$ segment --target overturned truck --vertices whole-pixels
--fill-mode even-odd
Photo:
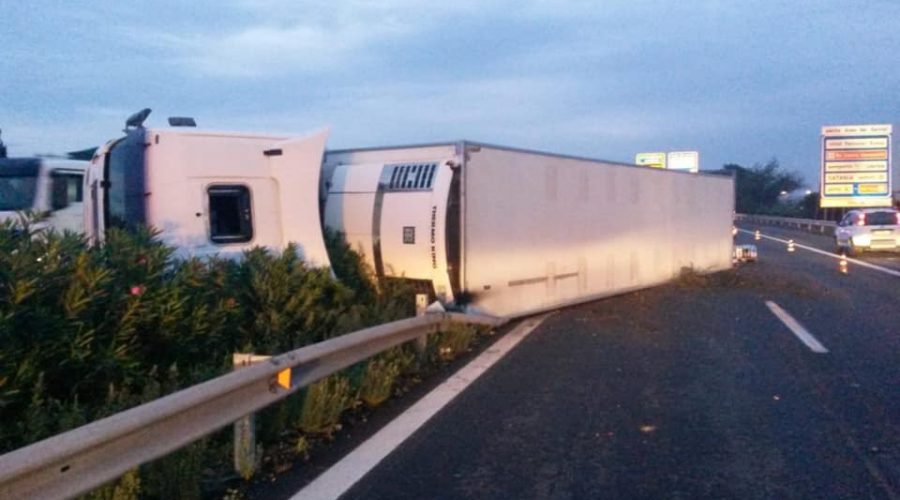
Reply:
[[[149,128],[133,123],[123,136],[98,149],[85,180],[85,225],[90,236],[100,242],[107,228],[149,225],[161,229],[161,238],[184,256],[239,253],[256,245],[279,249],[295,242],[305,260],[314,265],[329,266],[323,235],[326,228],[344,233],[351,246],[361,252],[376,274],[416,280],[426,285],[439,301],[494,315],[519,316],[663,283],[676,276],[684,266],[707,272],[731,267],[734,181],[728,176],[687,173],[461,141],[436,144],[325,151],[327,130],[301,138],[203,131],[191,128]]]

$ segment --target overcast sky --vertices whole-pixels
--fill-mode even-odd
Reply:
[[[466,139],[630,162],[638,151],[700,150],[702,169],[720,168],[723,163],[750,165],[775,158],[816,185],[820,127],[825,124],[900,123],[900,0],[682,1],[647,0],[545,1],[388,1],[174,0],[141,2],[97,1],[0,0],[0,128],[12,155],[63,152],[97,145],[118,135],[128,115],[146,106],[154,109],[147,125],[163,126],[168,115],[192,116],[205,128],[299,134],[323,126],[331,126],[330,148]]]

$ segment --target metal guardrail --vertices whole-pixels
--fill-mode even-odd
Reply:
[[[836,225],[834,221],[807,219],[773,216],[769,216],[742,214],[735,214],[735,221],[796,228],[833,236]]]
[[[0,499],[51,498],[70,498],[89,491],[144,463],[163,456],[234,422],[244,416],[282,399],[311,383],[390,348],[438,331],[452,324],[500,326],[506,319],[451,313],[431,313],[425,315],[372,327],[301,348],[208,381],[0,456]]]

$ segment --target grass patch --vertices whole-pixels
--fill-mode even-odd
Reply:
[[[479,327],[459,324],[452,324],[449,329],[429,337],[429,344],[428,351],[431,357],[444,362],[452,360],[469,349],[472,343],[479,331]]]
[[[756,270],[766,264],[757,262],[736,267],[729,270],[706,273],[699,272],[693,268],[683,267],[678,277],[671,283],[676,287],[689,290],[704,289],[718,289],[745,290],[766,292],[787,291],[800,296],[811,297],[820,296],[828,292],[810,280],[800,276],[774,275],[761,273]]]
[[[372,358],[366,364],[365,370],[359,387],[359,399],[369,407],[375,407],[380,405],[385,401],[390,398],[400,375],[410,369],[415,364],[415,355],[402,346],[398,346]]]
[[[355,398],[349,378],[340,374],[335,374],[311,384],[303,390],[303,403],[297,423],[297,428],[303,432],[310,434],[331,434],[339,424],[341,415],[345,409],[349,408]]]

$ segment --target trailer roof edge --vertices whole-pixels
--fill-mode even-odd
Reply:
[[[468,147],[474,146],[506,151],[532,154],[556,158],[595,162],[624,167],[647,168],[639,165],[623,162],[585,156],[573,155],[516,147],[507,146],[462,139],[453,141],[383,146],[379,146],[326,150],[326,154],[343,154],[359,152],[379,151],[433,147],[453,147],[461,145]],[[709,176],[719,178],[726,177],[720,174],[704,171],[694,172],[664,169],[650,169],[681,174]]]

